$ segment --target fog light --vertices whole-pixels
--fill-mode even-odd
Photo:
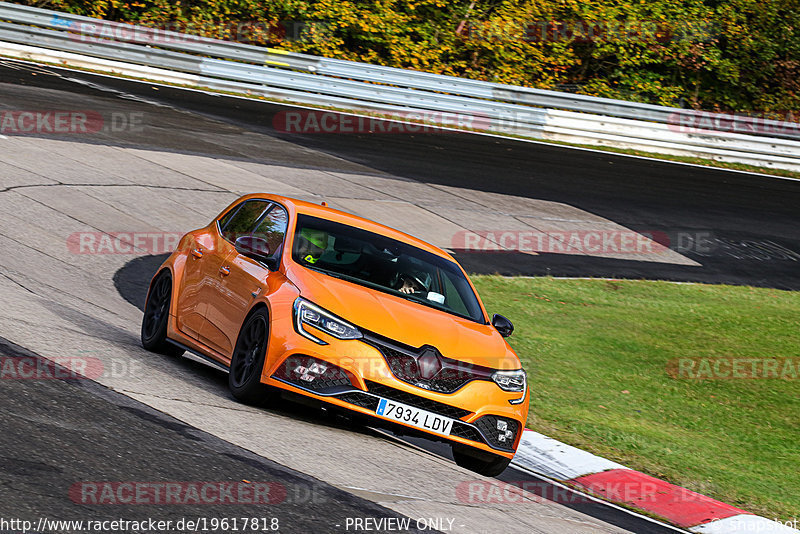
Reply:
[[[327,369],[327,365],[321,364],[315,362],[310,365],[308,369],[308,373],[318,374],[320,375],[324,373]]]
[[[498,441],[504,444],[507,440],[512,439],[514,435],[512,431],[507,430],[502,433],[498,435]],[[499,428],[499,423],[498,426]]]
[[[273,378],[296,385],[302,388],[314,391],[320,391],[330,388],[347,388],[353,386],[351,376],[342,368],[334,364],[307,355],[293,355],[286,358],[273,374]]]
[[[508,426],[507,422],[502,420],[498,420],[496,425],[497,429],[504,432],[507,431]]]

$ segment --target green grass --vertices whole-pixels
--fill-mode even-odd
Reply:
[[[800,514],[800,379],[689,380],[673,378],[668,372],[669,361],[685,357],[788,358],[800,359],[800,293],[758,288],[642,281],[562,280],[547,278],[506,278],[495,276],[472,277],[489,311],[503,313],[514,321],[517,330],[509,340],[528,370],[532,393],[529,428],[642,471],[769,518],[794,519]]]

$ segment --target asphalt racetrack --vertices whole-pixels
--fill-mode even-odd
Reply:
[[[543,253],[536,256],[512,252],[486,253],[461,253],[459,259],[472,272],[532,275],[622,277],[755,285],[795,290],[800,289],[800,232],[797,225],[800,188],[797,181],[560,147],[463,133],[342,133],[285,133],[284,106],[141,84],[119,79],[103,78],[102,85],[170,105],[279,139],[397,177],[448,187],[465,188],[503,195],[568,204],[641,233],[653,234],[664,244],[700,265],[679,265],[615,259],[584,254]],[[196,148],[182,143],[179,148],[166,134],[148,140],[157,147],[186,151]],[[226,156],[231,148],[224,144],[210,150],[204,145],[205,154]],[[507,228],[485,221],[481,230],[503,231]],[[314,160],[291,160],[292,165],[315,165]],[[72,73],[77,79],[98,81],[94,77]]]
[[[800,289],[799,184],[793,181],[463,133],[379,133],[320,134],[287,132],[276,117],[294,108],[15,62],[0,62],[0,113],[55,110],[89,111],[103,118],[103,125],[90,133],[8,132],[0,140],[0,353],[3,359],[92,359],[101,369],[88,380],[0,380],[3,401],[0,474],[0,518],[83,520],[254,517],[278,519],[281,532],[355,532],[353,518],[438,519],[433,530],[460,532],[600,533],[672,531],[600,504],[554,497],[554,491],[495,502],[476,501],[461,490],[473,483],[532,482],[546,489],[546,482],[510,469],[497,480],[484,479],[454,465],[442,447],[399,440],[366,427],[347,425],[315,410],[292,404],[274,410],[238,405],[227,392],[225,373],[190,357],[170,359],[143,351],[138,338],[144,287],[167,251],[167,238],[204,225],[240,193],[261,190],[320,201],[391,224],[453,251],[469,271],[507,274],[652,278]],[[268,503],[96,503],[84,497],[98,485],[168,481],[190,488],[198,482],[268,484],[274,498]],[[466,247],[465,232],[494,235],[532,232],[561,239],[597,230],[651,236],[659,251],[517,250],[512,239],[490,253]],[[99,236],[122,233],[145,236],[132,247],[98,248]],[[394,531],[384,522],[375,531]]]

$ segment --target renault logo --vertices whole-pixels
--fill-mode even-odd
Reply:
[[[429,346],[422,349],[417,359],[417,363],[419,371],[420,377],[426,380],[430,380],[440,372],[442,368],[441,357],[435,348]]]

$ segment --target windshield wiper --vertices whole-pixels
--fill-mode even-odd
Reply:
[[[411,294],[407,294],[399,292],[403,297],[408,299],[422,304],[429,305],[435,308],[450,312],[453,311],[448,308],[436,302],[430,300],[426,298],[421,297]]]
[[[314,266],[305,266],[310,269],[339,279],[348,280],[349,277],[344,276],[346,275],[318,267]]]
[[[365,284],[379,288],[383,287],[363,279],[338,272],[326,269],[319,267],[314,266],[309,268],[316,271],[336,278],[355,283],[360,285]]]

